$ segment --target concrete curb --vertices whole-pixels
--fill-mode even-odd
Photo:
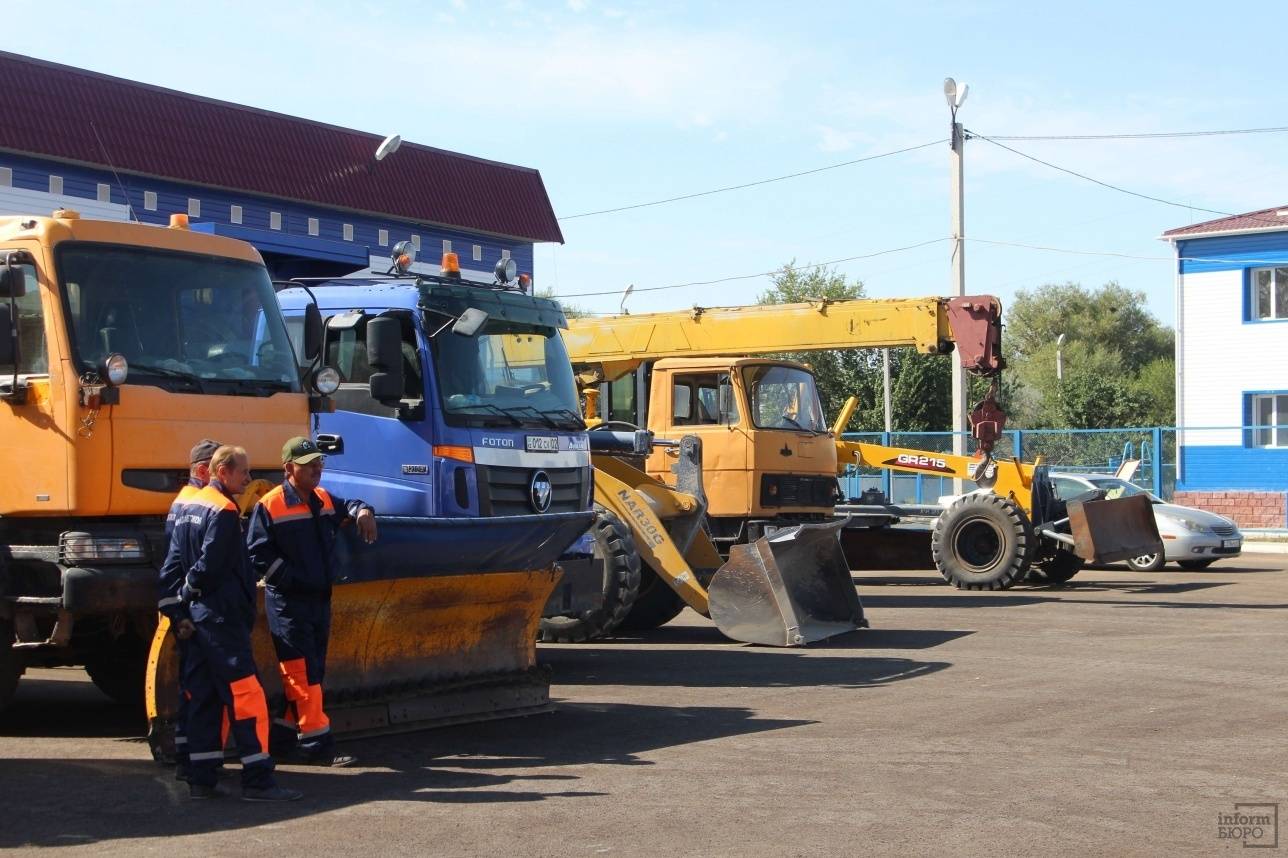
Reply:
[[[1288,554],[1288,542],[1254,542],[1244,541],[1242,548],[1242,553],[1269,554]]]

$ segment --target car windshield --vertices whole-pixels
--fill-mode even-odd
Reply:
[[[744,369],[744,380],[750,401],[753,420],[757,427],[813,432],[824,432],[827,428],[822,416],[822,409],[812,374],[802,369],[780,365],[755,365]]]
[[[1139,494],[1145,495],[1155,502],[1160,502],[1151,493],[1132,483],[1116,478],[1096,478],[1088,480],[1096,489],[1106,490],[1106,499],[1114,499],[1122,497],[1129,497]]]
[[[584,428],[569,358],[556,329],[491,320],[475,336],[462,336],[445,329],[432,338],[434,371],[446,421],[452,425],[505,425],[579,430]]]
[[[59,245],[57,262],[78,362],[82,371],[98,370],[106,357],[116,352],[127,358],[130,382],[198,392],[227,392],[231,386],[262,393],[299,389],[299,378],[286,330],[267,272],[262,265],[240,260],[144,248],[76,242]]]

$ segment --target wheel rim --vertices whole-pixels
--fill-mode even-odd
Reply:
[[[1156,562],[1158,555],[1156,554],[1149,554],[1145,555],[1141,555],[1133,558],[1133,562],[1137,565],[1144,566],[1150,565]]]
[[[953,542],[954,553],[971,572],[982,572],[993,568],[1002,557],[1004,541],[1000,531],[993,522],[983,518],[974,518],[963,522],[954,535]]]

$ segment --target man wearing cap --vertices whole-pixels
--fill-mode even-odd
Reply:
[[[180,598],[180,589],[183,582],[183,569],[177,554],[168,550],[166,559],[161,568],[158,592],[158,611],[168,619],[177,639],[179,681],[178,702],[174,732],[176,767],[176,779],[187,781],[189,774],[187,727],[188,694],[183,673],[188,669],[190,641],[194,629],[187,611]],[[209,483],[211,458],[220,445],[216,441],[204,439],[191,448],[189,478],[174,500],[166,519],[165,530],[167,546],[171,543],[176,519],[182,512],[183,507]]]
[[[184,505],[176,518],[171,553],[177,555],[185,576],[179,592],[193,631],[185,682],[190,696],[186,723],[189,743],[189,788],[192,798],[210,798],[221,794],[217,787],[217,770],[224,757],[223,718],[227,718],[241,761],[242,798],[249,801],[290,801],[300,799],[300,792],[277,786],[268,746],[269,722],[266,697],[258,677],[252,652],[251,635],[257,612],[256,578],[247,551],[235,496],[246,488],[251,478],[246,450],[223,445],[211,456],[211,481]]]
[[[282,453],[285,482],[262,497],[253,510],[247,538],[252,562],[265,584],[265,607],[279,663],[289,713],[298,739],[297,758],[302,762],[329,766],[348,759],[336,758],[329,720],[323,709],[323,683],[331,616],[331,588],[335,579],[334,550],[340,527],[354,520],[359,537],[369,543],[377,539],[374,509],[363,501],[337,498],[320,487],[324,458],[313,441],[305,437],[294,437],[285,443]]]

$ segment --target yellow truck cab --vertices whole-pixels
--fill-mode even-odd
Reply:
[[[718,358],[669,358],[658,360],[636,371],[648,379],[647,417],[642,418],[658,438],[678,440],[687,435],[697,435],[702,441],[702,463],[712,537],[725,551],[730,543],[757,539],[759,526],[830,520],[838,497],[836,449],[819,400],[812,372],[804,365],[781,359]],[[678,447],[657,447],[646,461],[646,473],[669,483]],[[611,415],[621,414],[621,397],[635,380],[629,376],[610,385]]]
[[[189,449],[204,437],[247,448],[256,477],[280,475],[279,455],[283,439],[307,431],[309,403],[270,279],[257,250],[239,241],[189,231],[184,217],[177,215],[170,228],[82,219],[74,211],[59,210],[51,217],[0,217],[0,523],[0,709],[12,698],[19,677],[28,666],[84,665],[99,688],[121,701],[141,702],[148,643],[156,623],[156,570],[164,556],[164,521],[171,502],[187,478]]]

